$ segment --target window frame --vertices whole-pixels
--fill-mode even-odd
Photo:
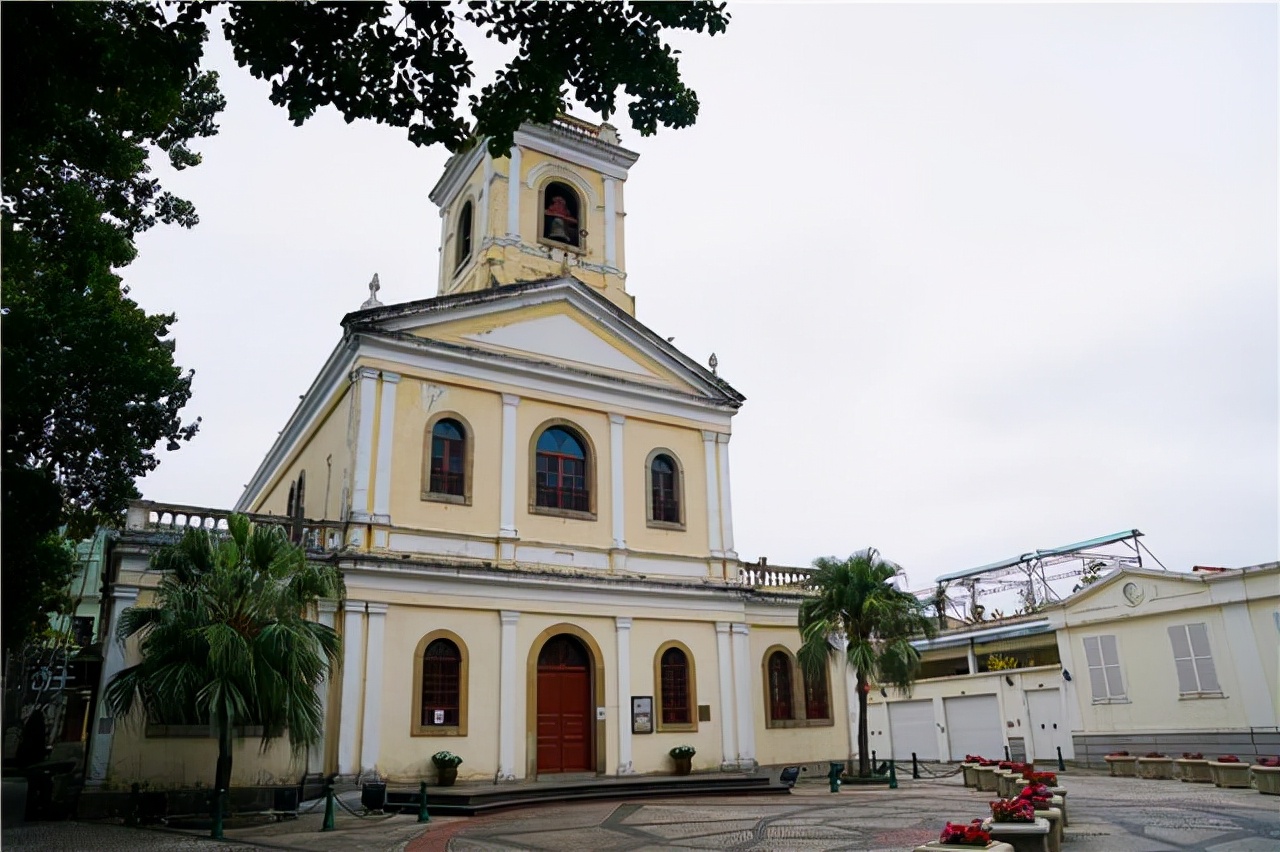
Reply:
[[[696,732],[698,728],[698,709],[696,668],[694,656],[686,644],[677,640],[668,640],[660,645],[654,655],[654,719],[656,732]],[[667,723],[663,721],[663,711],[665,704],[665,697],[663,692],[662,659],[669,650],[677,650],[684,655],[687,681],[686,688],[689,717],[689,723]]]
[[[686,520],[685,480],[684,469],[678,455],[664,447],[653,448],[646,458],[645,469],[646,526],[650,528],[678,531],[687,531]],[[671,462],[673,469],[675,501],[677,506],[678,520],[673,522],[655,518],[654,507],[654,481],[653,466],[660,456],[665,457]]]
[[[829,660],[824,666],[822,674],[826,691],[828,715],[824,718],[812,718],[808,716],[808,707],[806,690],[808,679],[793,650],[781,644],[771,646],[765,650],[761,665],[762,670],[765,728],[834,727],[835,717],[831,679],[831,665]],[[774,719],[772,712],[772,693],[769,675],[770,662],[774,655],[780,652],[785,656],[789,664],[791,719]]]
[[[475,433],[470,424],[462,415],[455,411],[441,411],[429,418],[424,428],[423,453],[420,488],[420,497],[422,501],[445,503],[470,506],[472,502],[472,473],[474,454]],[[463,434],[463,493],[460,495],[431,491],[431,466],[435,427],[441,420],[452,420],[460,426]]]
[[[453,237],[454,249],[454,261],[453,274],[456,276],[469,265],[474,255],[474,247],[475,199],[468,197],[458,210]],[[465,242],[466,253],[463,252]],[[462,226],[466,225],[465,232]]]
[[[1089,676],[1092,705],[1130,703],[1124,673],[1120,661],[1118,637],[1114,634],[1094,634],[1082,637],[1082,645],[1086,667]],[[1114,668],[1120,684],[1120,691],[1117,695],[1112,693],[1110,681],[1107,676],[1107,668]],[[1101,672],[1105,695],[1099,696],[1096,690],[1093,675],[1095,668]],[[1095,641],[1098,653],[1099,665],[1095,667],[1089,660],[1089,640]],[[1114,660],[1108,663],[1104,640],[1110,638],[1114,653]]]
[[[469,655],[466,644],[459,635],[448,629],[437,629],[426,634],[418,642],[413,657],[413,692],[411,698],[410,735],[416,737],[431,737],[438,736],[449,737],[466,736],[468,728],[469,694]],[[446,725],[422,725],[422,713],[423,665],[426,649],[439,638],[452,642],[459,652],[458,724],[454,726]]]
[[[573,185],[561,175],[550,175],[539,185],[537,197],[538,203],[536,234],[536,241],[543,246],[562,249],[578,254],[586,254],[585,240],[588,235],[585,225],[588,210],[585,195],[580,188]],[[543,236],[548,200],[546,195],[553,184],[559,185],[571,194],[577,205],[577,243],[566,243]]]
[[[532,433],[529,446],[528,491],[528,513],[533,514],[591,521],[597,521],[598,490],[596,486],[597,458],[595,446],[588,431],[581,424],[562,418],[554,418],[541,423]],[[577,438],[584,451],[584,487],[587,493],[587,510],[570,509],[538,505],[538,442],[547,431],[556,428],[564,429]]]
[[[1172,625],[1166,629],[1171,641],[1175,673],[1177,680],[1180,699],[1217,698],[1224,696],[1221,683],[1218,677],[1210,639],[1208,623],[1203,621]],[[1197,689],[1193,691],[1183,691],[1182,680],[1177,663],[1182,660],[1189,660]],[[1203,629],[1206,654],[1198,655],[1191,637],[1191,628],[1199,626]],[[1178,650],[1173,638],[1174,632],[1180,630],[1187,644],[1188,656],[1179,658]],[[1208,660],[1209,666],[1216,688],[1206,689],[1204,682],[1205,678],[1200,660]]]

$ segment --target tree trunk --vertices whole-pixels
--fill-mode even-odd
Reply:
[[[860,670],[856,677],[856,689],[859,710],[858,729],[859,777],[866,778],[871,776],[872,772],[869,745],[869,734],[867,712],[867,681]]]
[[[211,811],[215,813],[218,806],[218,798],[222,791],[229,790],[232,765],[232,733],[230,720],[223,716],[218,719],[218,755],[217,759],[213,802]]]

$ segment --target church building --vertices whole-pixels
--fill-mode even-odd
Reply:
[[[612,775],[671,772],[670,748],[691,744],[695,772],[823,761],[851,754],[850,680],[841,664],[817,678],[806,677],[796,662],[798,592],[744,583],[734,540],[730,471],[732,420],[745,399],[712,370],[699,365],[638,321],[625,270],[625,183],[638,155],[620,146],[616,130],[564,117],[549,126],[523,126],[508,156],[493,157],[482,144],[453,158],[430,195],[441,211],[441,244],[437,296],[392,306],[378,302],[376,278],[364,306],[343,318],[340,339],[235,506],[237,512],[308,520],[308,545],[342,570],[348,596],[316,614],[343,634],[343,657],[325,694],[326,742],[307,757],[307,771],[405,781],[434,776],[431,754],[445,749],[463,757],[459,779],[517,780],[569,773]],[[132,742],[94,746],[98,772],[173,774],[179,761],[159,725],[139,736],[120,727],[114,735]],[[239,784],[295,779],[302,769],[282,745],[259,758],[252,742],[234,764]],[[140,558],[122,566],[115,584],[145,598],[156,582]],[[183,772],[198,778],[202,760]]]

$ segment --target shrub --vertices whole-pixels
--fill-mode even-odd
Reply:
[[[442,751],[435,753],[432,757],[433,763],[439,768],[455,768],[463,762],[462,758],[448,751]]]

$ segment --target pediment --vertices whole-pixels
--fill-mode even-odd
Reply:
[[[1069,612],[1105,612],[1126,613],[1145,608],[1157,602],[1175,598],[1184,599],[1208,591],[1203,578],[1193,575],[1130,568],[1116,571],[1065,600],[1064,607]]]
[[[473,351],[498,361],[509,358],[524,364],[540,364],[706,399],[735,407],[743,400],[737,392],[634,319],[576,280],[566,278],[543,281],[380,308],[347,318],[361,331],[386,332]]]

